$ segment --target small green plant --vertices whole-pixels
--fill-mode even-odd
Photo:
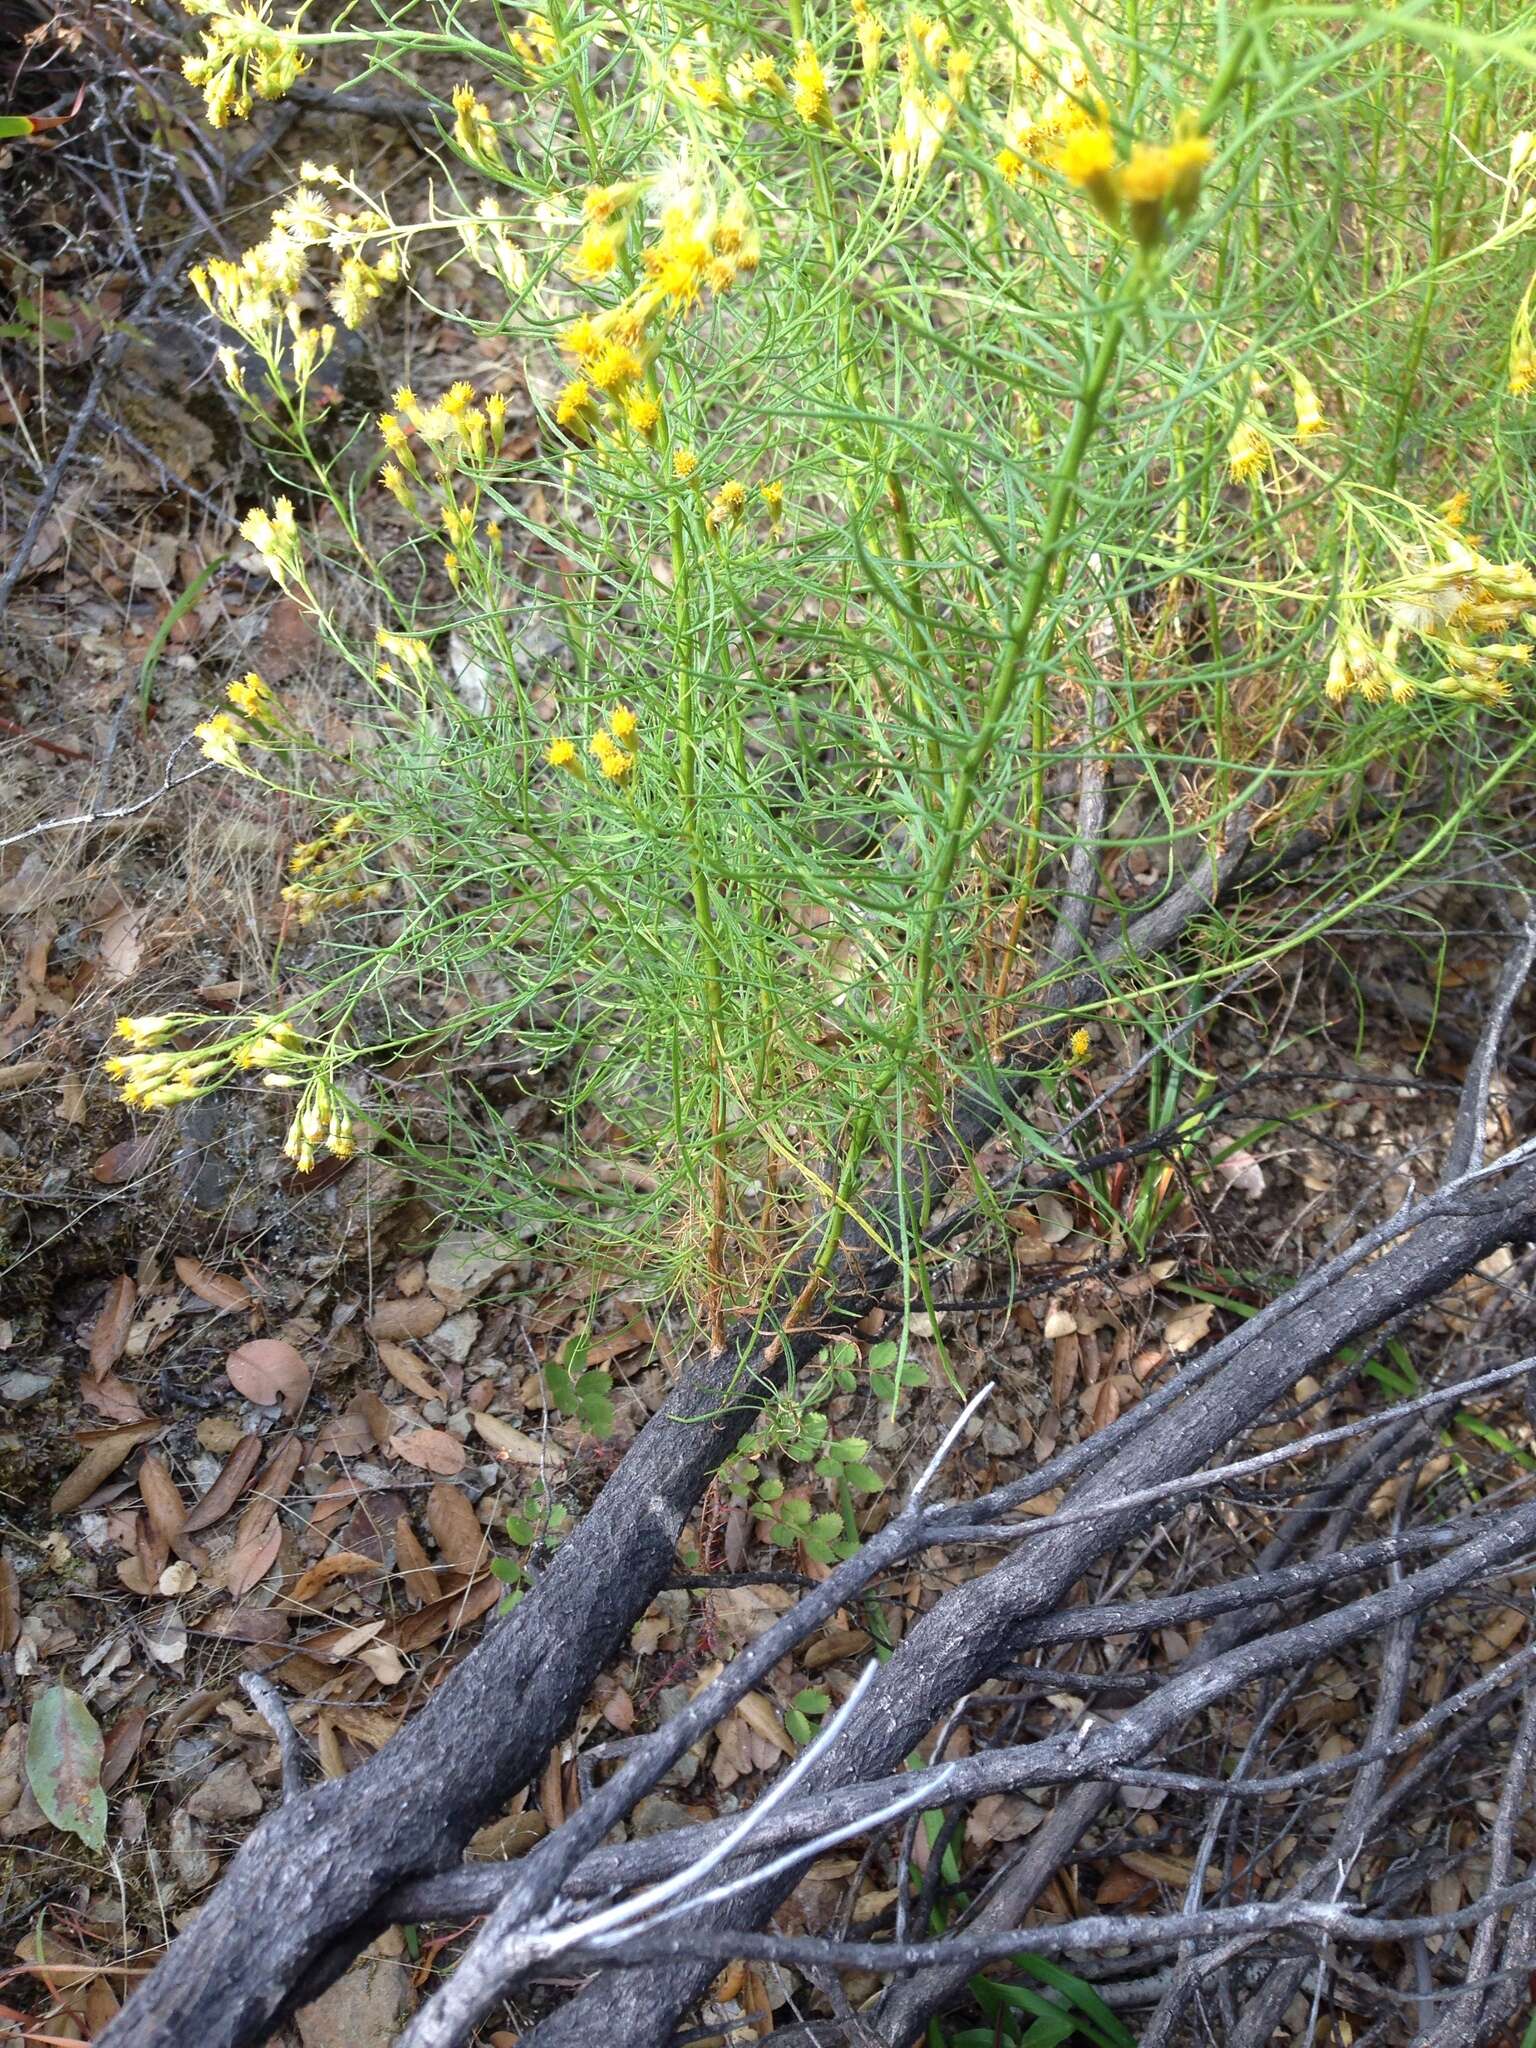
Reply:
[[[510,1542],[523,1554],[493,1558],[490,1572],[508,1588],[497,1610],[503,1616],[518,1605],[533,1584],[533,1559],[536,1552],[555,1550],[570,1520],[570,1511],[551,1496],[542,1481],[535,1481],[527,1497],[506,1516],[505,1529]]]
[[[810,1743],[819,1730],[819,1725],[831,1708],[831,1698],[826,1692],[816,1688],[806,1688],[797,1693],[790,1707],[784,1714],[784,1726],[791,1739],[802,1747]]]
[[[894,1417],[905,1393],[929,1385],[929,1376],[925,1368],[909,1358],[902,1356],[903,1345],[894,1340],[886,1340],[872,1347],[866,1361],[870,1386]]]
[[[564,1348],[565,1356],[544,1366],[543,1377],[550,1398],[562,1414],[578,1421],[586,1432],[601,1439],[609,1437],[614,1428],[613,1379],[608,1372],[585,1365],[590,1346],[590,1333],[583,1333]]]
[[[838,1437],[826,1410],[832,1399],[856,1389],[858,1351],[850,1344],[838,1344],[826,1351],[814,1377],[781,1393],[766,1406],[721,1476],[736,1503],[747,1505],[766,1526],[768,1541],[781,1549],[803,1548],[808,1558],[829,1564],[851,1555],[858,1545],[853,1495],[878,1495],[886,1483],[867,1462],[870,1446],[862,1436]],[[777,1471],[762,1468],[783,1461],[803,1468],[830,1489],[838,1510],[818,1512],[805,1491],[790,1489]]]

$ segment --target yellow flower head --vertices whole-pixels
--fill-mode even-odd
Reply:
[[[560,737],[552,740],[545,752],[545,761],[550,767],[558,769],[573,769],[579,766],[576,747],[568,738]]]
[[[621,219],[613,224],[589,226],[565,265],[568,275],[577,282],[592,282],[608,276],[617,267],[624,244],[626,231]]]
[[[654,396],[644,392],[631,394],[625,401],[626,418],[632,430],[643,438],[649,438],[657,429],[661,416],[661,407]]]
[[[615,782],[623,780],[631,771],[634,765],[633,755],[617,744],[607,731],[599,729],[591,738],[589,747],[604,777]]]
[[[694,475],[698,467],[698,457],[691,448],[684,446],[674,450],[672,460],[673,471],[678,480],[685,481]]]
[[[611,395],[638,381],[644,373],[644,363],[634,351],[616,340],[609,340],[601,345],[585,364],[587,379],[600,390]]]
[[[638,729],[638,720],[632,709],[626,705],[620,704],[612,713],[609,720],[610,728],[615,739],[625,745],[633,745]]]
[[[556,421],[562,428],[571,429],[588,424],[591,418],[592,400],[591,385],[583,378],[577,378],[566,385],[560,394],[556,408]]]
[[[792,97],[795,113],[808,124],[828,125],[830,121],[830,96],[828,80],[813,45],[803,38],[797,45],[795,59],[791,69]]]
[[[1077,129],[1069,135],[1055,156],[1055,167],[1066,180],[1086,192],[1101,215],[1112,224],[1119,220],[1120,190],[1115,167],[1114,140],[1106,123],[1100,121]]]
[[[1080,1063],[1088,1057],[1091,1049],[1091,1035],[1085,1027],[1078,1027],[1071,1035],[1069,1043],[1070,1056],[1074,1062]]]
[[[777,523],[782,517],[784,506],[784,486],[780,480],[771,480],[760,485],[760,496],[773,521]]]

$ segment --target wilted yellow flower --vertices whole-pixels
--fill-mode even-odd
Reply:
[[[1296,432],[1299,439],[1311,438],[1327,433],[1329,424],[1323,413],[1318,395],[1312,383],[1298,367],[1292,366],[1290,372],[1296,419]]]
[[[1511,394],[1523,396],[1536,389],[1536,345],[1533,341],[1531,315],[1532,294],[1536,289],[1536,274],[1533,274],[1520,303],[1512,328],[1508,364],[1508,384]]]
[[[525,15],[522,27],[512,32],[508,40],[512,48],[530,69],[537,71],[550,65],[558,54],[558,41],[548,17],[541,12],[534,11]]]
[[[455,112],[453,138],[465,155],[483,167],[500,169],[505,164],[498,135],[488,107],[467,83],[453,89],[452,102]]]
[[[285,495],[276,499],[271,513],[258,506],[250,509],[241,522],[239,530],[243,538],[258,551],[271,575],[280,583],[298,575],[301,561],[299,537],[291,501]]]
[[[867,78],[872,78],[878,69],[881,47],[885,34],[883,26],[873,13],[867,0],[851,0],[850,9],[860,48],[861,61]]]
[[[1234,482],[1252,482],[1274,465],[1273,443],[1264,428],[1252,419],[1245,417],[1238,425],[1229,442],[1227,452],[1229,475]]]

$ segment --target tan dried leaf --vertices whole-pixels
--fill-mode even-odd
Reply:
[[[376,1340],[376,1348],[381,1362],[394,1380],[420,1399],[431,1400],[438,1398],[438,1391],[428,1377],[422,1362],[407,1348],[388,1339]]]
[[[93,1494],[120,1467],[137,1444],[156,1434],[165,1425],[151,1421],[113,1431],[90,1446],[79,1463],[54,1492],[50,1502],[51,1513],[60,1516],[71,1513]]]
[[[427,1504],[427,1523],[440,1554],[446,1563],[471,1575],[483,1566],[488,1551],[485,1534],[465,1494],[455,1487],[440,1483],[431,1489]]]
[[[174,1261],[176,1272],[183,1285],[209,1305],[224,1312],[253,1307],[253,1298],[243,1283],[231,1276],[218,1273],[191,1257],[179,1256]]]
[[[400,1432],[390,1439],[387,1447],[392,1454],[421,1469],[444,1475],[451,1475],[461,1470],[466,1462],[464,1446],[444,1430],[423,1428]]]
[[[237,1347],[225,1360],[225,1371],[238,1393],[259,1406],[281,1400],[286,1418],[292,1420],[302,1407],[311,1383],[311,1371],[296,1347],[282,1339],[253,1339]]]
[[[101,1309],[91,1328],[88,1353],[90,1374],[98,1380],[123,1357],[138,1292],[134,1280],[122,1274],[110,1283]]]
[[[317,1593],[338,1579],[378,1575],[379,1561],[356,1551],[339,1551],[316,1561],[302,1572],[287,1597],[296,1605],[306,1604]]]
[[[262,1439],[253,1433],[243,1437],[231,1453],[225,1465],[204,1496],[186,1515],[182,1525],[183,1534],[207,1528],[221,1519],[233,1508],[243,1493],[261,1456]]]
[[[565,1454],[551,1442],[540,1442],[496,1415],[476,1413],[472,1417],[472,1424],[477,1434],[505,1461],[532,1468],[558,1469],[566,1463]]]

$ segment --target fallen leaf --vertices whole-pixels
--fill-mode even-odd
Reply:
[[[406,1599],[412,1607],[420,1608],[440,1597],[441,1587],[427,1555],[407,1517],[402,1514],[397,1520],[395,1531],[396,1565]]]
[[[98,945],[99,958],[108,982],[116,984],[130,979],[138,970],[143,956],[142,934],[145,920],[144,910],[133,911],[124,905],[104,922],[100,930]]]
[[[178,1598],[193,1590],[199,1580],[196,1568],[185,1560],[179,1560],[164,1569],[158,1579],[156,1589],[161,1596],[168,1598]]]
[[[438,1398],[438,1391],[428,1377],[421,1361],[406,1347],[386,1339],[376,1340],[376,1347],[380,1360],[393,1379],[419,1398],[429,1401]]]
[[[488,1574],[469,1587],[446,1595],[396,1624],[391,1631],[391,1639],[400,1650],[408,1654],[428,1646],[440,1636],[477,1618],[501,1598],[502,1583]]]
[[[109,1370],[98,1379],[91,1378],[88,1373],[81,1380],[80,1390],[83,1401],[111,1421],[127,1425],[139,1423],[148,1419],[135,1391],[115,1373]]]
[[[183,1534],[188,1534],[208,1527],[220,1520],[230,1511],[242,1495],[261,1456],[262,1439],[254,1433],[244,1436],[231,1453],[222,1470],[202,1498],[187,1514],[182,1525]]]
[[[447,1311],[443,1304],[427,1293],[411,1298],[393,1299],[379,1303],[367,1321],[368,1332],[376,1340],[422,1339],[433,1333],[446,1318]]]
[[[91,1170],[93,1179],[104,1185],[120,1185],[132,1181],[148,1169],[161,1149],[162,1139],[159,1131],[155,1130],[123,1141],[109,1148],[95,1162]]]
[[[250,1308],[254,1299],[238,1279],[216,1272],[190,1257],[178,1256],[174,1262],[176,1273],[183,1284],[200,1299],[217,1309],[226,1311]]]
[[[1179,1356],[1187,1353],[1205,1338],[1215,1313],[1215,1304],[1203,1301],[1195,1301],[1178,1310],[1168,1320],[1165,1331],[1165,1340],[1170,1350]]]
[[[140,1462],[138,1484],[152,1527],[165,1544],[174,1547],[182,1536],[187,1518],[186,1506],[164,1460],[153,1452],[148,1452]]]
[[[0,1068],[0,1092],[8,1092],[31,1084],[47,1073],[48,1067],[46,1061],[33,1060],[16,1063]]]
[[[427,1504],[427,1522],[439,1552],[446,1563],[471,1575],[484,1564],[487,1546],[485,1533],[468,1500],[458,1488],[439,1483],[431,1489]]]
[[[90,1373],[98,1380],[123,1357],[137,1297],[137,1289],[133,1279],[121,1274],[110,1283],[101,1309],[91,1328],[88,1353]]]
[[[263,1469],[255,1482],[255,1496],[245,1509],[236,1534],[236,1546],[251,1543],[264,1534],[275,1519],[303,1459],[304,1447],[296,1437],[289,1435]]]
[[[121,1713],[105,1736],[104,1755],[101,1777],[104,1789],[110,1791],[121,1781],[133,1762],[142,1741],[148,1719],[148,1710],[142,1706]]]
[[[26,1758],[27,1781],[41,1810],[55,1827],[74,1835],[98,1853],[106,1846],[107,1800],[101,1783],[104,1749],[102,1733],[81,1696],[59,1683],[47,1690],[34,1706],[29,1725]]]
[[[123,1463],[135,1445],[156,1434],[163,1426],[160,1422],[148,1421],[109,1433],[90,1446],[79,1463],[54,1492],[49,1508],[56,1517],[71,1513],[92,1495]]]
[[[297,1348],[281,1339],[253,1339],[235,1349],[225,1360],[225,1370],[236,1391],[252,1402],[262,1406],[281,1400],[287,1419],[294,1419],[310,1389],[311,1372]]]
[[[1228,1184],[1250,1200],[1256,1200],[1265,1194],[1267,1183],[1261,1166],[1253,1154],[1245,1149],[1238,1148],[1215,1162],[1218,1173]]]
[[[795,1744],[784,1728],[778,1712],[763,1695],[749,1691],[737,1704],[736,1711],[754,1732],[792,1758],[797,1754]]]
[[[466,1462],[466,1455],[463,1445],[445,1431],[427,1428],[399,1432],[390,1439],[387,1447],[392,1454],[421,1469],[445,1475],[451,1475],[461,1470]]]
[[[555,1444],[535,1439],[499,1417],[490,1414],[474,1413],[471,1419],[476,1432],[502,1459],[516,1464],[535,1468],[558,1469],[566,1463],[565,1455]]]
[[[260,1582],[275,1563],[281,1543],[282,1529],[274,1522],[261,1533],[237,1542],[224,1562],[224,1587],[235,1600],[240,1599]]]
[[[14,1568],[8,1559],[0,1555],[0,1652],[9,1651],[16,1643],[19,1633],[22,1613],[19,1584]]]
[[[354,1551],[344,1550],[329,1555],[308,1566],[292,1587],[288,1597],[294,1604],[301,1605],[312,1599],[315,1594],[339,1578],[378,1575],[379,1561]]]

